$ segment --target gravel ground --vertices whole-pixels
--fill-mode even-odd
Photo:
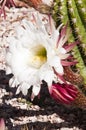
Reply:
[[[9,77],[5,77],[5,74],[4,71],[0,79],[0,117],[5,119],[6,123],[6,126],[7,130],[50,130],[86,130],[86,110],[83,110],[79,108],[69,107],[71,106],[65,106],[54,101],[48,94],[46,85],[44,85],[42,92],[41,90],[41,95],[40,99],[36,98],[35,99],[33,102],[30,102],[30,99],[28,94],[25,98],[22,94],[16,95],[15,94],[15,90],[9,87],[8,83]]]

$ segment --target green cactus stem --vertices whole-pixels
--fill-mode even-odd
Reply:
[[[76,5],[81,19],[84,26],[86,29],[86,1],[82,0],[75,0]]]
[[[67,6],[67,0],[62,1],[64,0],[59,0],[59,6],[60,4],[59,9],[59,10],[61,22],[65,25],[66,25],[68,21],[68,17]]]
[[[86,84],[86,67],[83,60],[80,52],[77,46],[75,46],[73,50],[73,55],[76,60],[77,58],[78,63],[76,65],[77,70],[79,70],[81,77],[82,75],[83,80],[83,84]],[[56,5],[57,5],[57,9],[58,7],[58,3],[60,5],[59,12],[59,13],[61,17],[59,18],[61,19],[60,22],[61,22],[60,25],[62,22],[65,26],[67,22],[68,24],[68,31],[70,29],[71,31],[70,20],[68,16],[67,4],[67,0],[63,1],[65,0],[59,0],[59,3],[58,1]],[[68,40],[69,45],[70,43],[75,41],[74,37],[72,33],[71,32]],[[84,85],[83,87],[83,91],[85,88],[86,91],[86,86],[84,89]],[[56,8],[56,6],[54,7]]]
[[[60,0],[55,0],[53,8],[53,11],[52,16],[54,20],[56,23],[56,27],[58,27],[61,22],[60,19],[61,21],[61,15],[59,11],[60,5]]]
[[[74,46],[73,53],[74,58],[76,58],[78,62],[76,65],[77,68],[80,72],[80,74],[83,78],[83,83],[86,84],[86,67],[80,53],[77,46],[75,48]],[[85,87],[85,89],[86,89],[86,88]]]
[[[69,15],[73,28],[75,34],[77,39],[79,39],[81,42],[80,47],[82,50],[82,54],[85,55],[86,55],[86,31],[80,17],[78,12],[77,7],[74,0],[68,0],[67,4],[68,2],[68,9]]]
[[[68,25],[67,30],[71,30],[72,32],[72,29],[70,25],[70,21],[68,15],[67,4],[67,0],[59,0],[59,5],[60,5],[59,9],[60,17],[60,24],[63,23],[61,24],[66,25],[68,22],[68,24],[67,27]],[[68,42],[74,42],[76,40],[73,38],[73,34],[71,32],[69,36]]]

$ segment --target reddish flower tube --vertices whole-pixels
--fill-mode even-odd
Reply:
[[[58,103],[58,101],[65,104],[71,104],[71,102],[73,102],[77,96],[78,92],[78,89],[72,85],[70,84],[66,84],[62,83],[64,84],[56,83],[58,84],[53,84],[49,89],[50,94]]]

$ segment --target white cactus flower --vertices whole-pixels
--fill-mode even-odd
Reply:
[[[6,61],[7,65],[6,68],[6,72],[7,74],[12,73],[14,75],[12,79],[10,79],[10,86],[15,87],[15,86],[18,87],[17,91],[17,95],[21,90],[24,95],[26,95],[28,91],[28,89],[32,86],[33,86],[32,93],[32,95],[36,96],[38,95],[40,91],[41,85],[42,80],[46,81],[49,87],[50,86],[51,86],[53,81],[58,81],[58,78],[56,74],[63,75],[64,73],[63,71],[62,60],[65,60],[69,55],[66,50],[63,46],[66,40],[66,38],[62,37],[61,38],[58,30],[57,30],[53,27],[52,33],[50,34],[47,32],[45,27],[43,23],[37,17],[36,21],[37,19],[36,23],[31,23],[33,22],[29,21],[23,19],[20,24],[19,26],[15,27],[14,32],[15,30],[15,35],[9,36],[7,40],[8,40],[9,47],[7,50],[6,57]],[[56,73],[54,72],[55,70],[56,72]]]

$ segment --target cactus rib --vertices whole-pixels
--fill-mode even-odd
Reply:
[[[80,74],[83,78],[83,81],[85,85],[86,83],[86,68],[83,60],[80,52],[77,46],[75,46],[73,50],[73,55],[76,60],[77,58],[78,64],[77,62],[76,67],[80,72]],[[59,10],[60,16],[63,16],[59,18],[62,20],[60,20],[62,24],[63,22],[64,26],[68,21],[68,29],[71,29],[70,22],[71,22],[68,16],[67,2],[67,0],[63,1],[65,0],[59,0],[60,7]],[[70,33],[70,38],[69,36],[68,43],[74,42],[73,41],[75,40],[73,35],[74,34]],[[58,6],[57,4],[59,3],[56,4],[58,8]]]
[[[86,28],[86,1],[82,0],[75,0],[76,5],[81,19],[85,28]]]
[[[68,30],[72,30],[72,28],[71,28],[69,19],[68,15],[67,4],[67,0],[63,1],[65,0],[59,0],[60,2],[60,6],[59,11],[61,18],[60,16],[61,21],[60,19],[61,23],[63,23],[65,26],[68,22]],[[73,34],[71,32],[69,36],[68,42],[74,42],[76,40],[73,38]]]
[[[68,3],[68,8],[70,19],[72,23],[74,31],[76,35],[81,42],[80,46],[82,49],[84,56],[86,53],[86,32],[83,24],[79,15],[76,5],[74,0],[70,0],[66,3]]]

